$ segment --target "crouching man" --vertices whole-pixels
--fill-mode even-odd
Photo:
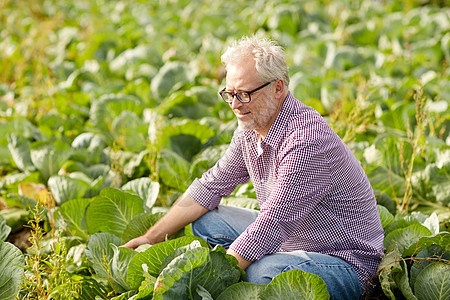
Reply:
[[[226,87],[218,93],[235,113],[239,125],[224,156],[200,178],[196,179],[165,216],[143,235],[123,245],[133,249],[144,243],[157,244],[191,222],[193,233],[214,245],[218,244],[227,248],[227,253],[238,259],[238,266],[246,271],[248,281],[257,284],[269,283],[276,275],[289,270],[296,269],[316,274],[324,280],[332,299],[358,299],[366,287],[368,280],[372,278],[383,255],[383,232],[372,188],[364,171],[353,154],[317,111],[297,100],[288,90],[289,78],[287,65],[283,49],[270,40],[246,36],[229,48],[221,57],[226,69]],[[260,210],[258,211],[219,205],[222,198],[230,195],[238,185],[249,181],[253,182]]]

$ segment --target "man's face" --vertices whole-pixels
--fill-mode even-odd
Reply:
[[[242,103],[235,97],[230,106],[237,117],[239,126],[243,129],[256,131],[263,136],[265,136],[279,113],[279,103],[273,98],[274,84],[273,83],[251,94],[251,101],[248,103]],[[226,78],[226,90],[231,92],[250,91],[265,83],[258,81],[257,76],[254,59],[249,57],[237,64],[229,65]]]

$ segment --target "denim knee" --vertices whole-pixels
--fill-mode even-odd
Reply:
[[[221,245],[228,248],[237,237],[256,219],[258,212],[253,210],[220,205],[217,210],[213,210],[208,212],[192,223],[192,228],[193,234],[202,238],[213,245]]]
[[[192,233],[196,236],[202,237],[207,232],[204,232],[206,227],[208,223],[209,215],[211,214],[211,210],[210,212],[208,212],[193,222],[191,224]]]
[[[213,246],[220,245],[227,249],[232,243],[236,238],[232,233],[228,231],[225,223],[215,210],[208,212],[192,223],[191,227],[194,235],[200,237]]]

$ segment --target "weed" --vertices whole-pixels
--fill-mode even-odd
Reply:
[[[68,299],[73,298],[77,295],[81,288],[81,283],[67,270],[70,263],[66,258],[68,255],[68,249],[66,243],[58,230],[52,229],[50,236],[44,231],[43,226],[46,221],[45,216],[51,209],[51,207],[45,207],[38,202],[32,212],[33,218],[27,223],[31,230],[31,235],[29,239],[31,245],[25,255],[25,268],[24,279],[21,285],[20,294],[20,299]],[[53,217],[51,212],[49,215],[52,220]],[[54,220],[49,223],[55,224]]]
[[[412,150],[409,157],[405,157],[405,153],[404,150],[405,144],[401,142],[400,149],[400,158],[401,166],[405,180],[405,192],[403,197],[398,204],[398,208],[399,212],[408,212],[413,194],[413,189],[412,182],[414,163],[415,159],[422,153],[425,143],[425,138],[424,134],[428,123],[427,119],[428,113],[425,107],[426,97],[424,97],[422,88],[418,88],[415,92],[414,97],[416,108],[415,118],[416,120],[416,126],[414,131],[412,131],[409,122],[406,133],[407,135],[407,141],[410,145]]]
[[[330,116],[332,121],[331,125],[336,133],[340,136],[345,143],[350,143],[355,141],[357,135],[366,132],[369,126],[374,123],[374,106],[369,103],[370,93],[367,84],[363,83],[358,86],[357,96],[355,100],[347,99],[350,97],[342,97],[341,101],[336,101],[334,108]]]

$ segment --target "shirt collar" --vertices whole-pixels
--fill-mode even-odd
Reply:
[[[289,116],[291,115],[293,108],[295,99],[289,91],[288,94],[284,102],[281,110],[274,122],[271,126],[268,133],[265,137],[262,142],[267,144],[274,148],[278,146],[280,140],[284,135],[287,125],[289,121]]]
[[[289,116],[293,110],[294,104],[296,100],[289,91],[288,94],[284,102],[281,110],[274,122],[271,126],[268,133],[261,142],[262,144],[266,144],[274,148],[277,146],[284,133],[289,120]],[[243,130],[243,135],[247,141],[253,140],[258,142],[260,139],[258,133],[253,130]]]

